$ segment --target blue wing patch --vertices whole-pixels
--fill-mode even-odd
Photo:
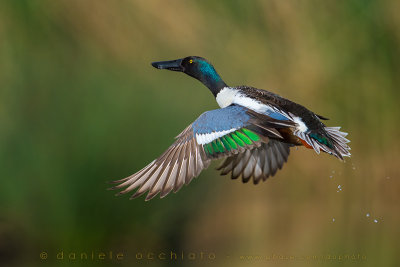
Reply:
[[[290,120],[287,117],[277,112],[274,112],[270,111],[272,112],[265,114],[268,116],[274,119],[279,120]]]
[[[250,121],[250,116],[246,113],[247,109],[243,107],[239,106],[232,105],[224,108],[208,111],[199,116],[199,117],[192,125],[193,130],[194,134],[205,134],[209,133],[229,130],[234,128],[238,129],[243,127],[248,124],[249,119]]]

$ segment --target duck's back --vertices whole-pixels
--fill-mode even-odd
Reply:
[[[282,112],[296,116],[304,122],[308,129],[313,130],[317,130],[322,128],[326,126],[319,120],[325,118],[316,114],[305,107],[271,92],[247,86],[239,86],[234,88],[239,89],[241,93],[246,95],[248,97],[267,105],[282,111]]]

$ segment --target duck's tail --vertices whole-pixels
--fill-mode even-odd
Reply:
[[[346,144],[350,142],[346,137],[348,133],[340,131],[340,127],[325,127],[325,130],[330,138],[332,142],[334,149],[332,149],[331,153],[343,161],[343,157],[350,157],[351,155],[350,150],[352,149]]]
[[[300,137],[309,145],[319,154],[321,150],[327,153],[335,156],[341,160],[343,160],[343,157],[351,157],[350,148],[347,144],[351,141],[345,138],[349,133],[339,131],[341,127],[324,127],[324,131],[314,132],[312,131],[308,133],[302,133]]]

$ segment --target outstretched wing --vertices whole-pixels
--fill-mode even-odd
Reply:
[[[137,197],[149,190],[146,200],[149,200],[159,193],[162,198],[172,191],[176,192],[185,184],[189,184],[193,178],[198,176],[202,170],[208,167],[211,160],[241,153],[260,146],[262,142],[268,142],[269,138],[273,138],[277,139],[282,138],[276,128],[289,127],[294,126],[289,122],[283,122],[264,115],[257,114],[242,106],[233,105],[225,108],[209,111],[204,113],[181,133],[176,137],[176,141],[158,158],[138,172],[126,178],[112,182],[119,184],[109,189],[125,189],[117,194],[118,195],[127,193],[137,189],[131,198]]]
[[[254,184],[256,184],[261,180],[265,181],[270,176],[274,176],[278,169],[282,168],[284,163],[286,162],[290,152],[290,145],[276,140],[271,140],[267,143],[263,143],[258,147],[252,150],[248,150],[244,153],[238,154],[227,158],[216,170],[221,170],[221,175],[226,175],[231,173],[231,179],[236,179],[241,176],[244,183],[248,182],[252,176]]]
[[[146,200],[150,199],[161,192],[162,198],[173,190],[176,192],[185,184],[189,184],[192,179],[200,174],[201,171],[209,166],[210,160],[206,156],[202,147],[198,145],[194,137],[192,125],[189,125],[183,132],[176,137],[176,141],[158,158],[137,173],[123,179],[112,182],[120,184],[109,189],[117,189],[126,188],[116,195],[124,194],[139,188],[131,197],[132,199],[141,195],[149,190]]]

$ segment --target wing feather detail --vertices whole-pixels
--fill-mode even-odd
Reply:
[[[284,163],[286,162],[290,152],[290,145],[276,140],[271,140],[267,143],[260,144],[262,145],[251,150],[246,150],[246,152],[241,154],[237,154],[227,158],[216,170],[221,170],[221,175],[225,175],[231,173],[231,178],[236,179],[240,176],[242,176],[242,181],[245,183],[249,181],[252,176],[254,184],[258,184],[261,180],[265,181],[269,176],[274,176],[277,171],[282,168]]]
[[[158,158],[138,172],[128,177],[112,182],[119,184],[109,189],[113,190],[125,188],[124,190],[120,191],[117,195],[125,194],[133,191],[137,189],[135,193],[131,196],[131,199],[138,197],[148,191],[146,200],[149,200],[160,193],[160,198],[164,197],[172,191],[176,192],[185,184],[189,184],[193,178],[198,176],[202,170],[208,167],[211,160],[205,156],[202,146],[197,143],[190,124],[182,133],[177,136],[177,140]]]

